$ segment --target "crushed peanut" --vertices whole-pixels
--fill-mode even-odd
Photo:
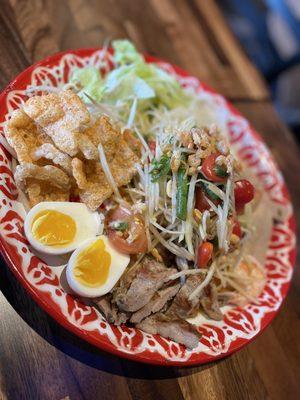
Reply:
[[[188,160],[188,162],[189,166],[193,167],[197,167],[200,166],[201,162],[201,159],[199,155],[199,151],[194,154],[189,155]]]
[[[197,172],[197,168],[195,167],[189,167],[188,171],[188,175],[193,175]]]
[[[179,133],[179,139],[183,146],[189,148],[193,148],[193,140],[191,136],[190,132],[184,131]]]
[[[161,256],[156,248],[153,248],[151,251],[151,253],[155,259],[159,262],[163,262],[163,260]]]
[[[170,163],[170,165],[172,172],[177,172],[180,166],[181,161],[180,158],[180,153],[176,152],[175,151],[171,158]]]
[[[197,223],[199,224],[201,220],[202,216],[202,214],[198,209],[194,209],[193,211],[193,215],[194,219],[196,222]]]
[[[199,147],[201,146],[201,130],[198,128],[192,128],[191,131],[192,138],[195,145]]]
[[[240,239],[236,234],[232,234],[230,238],[230,244],[235,245],[237,245],[239,243]]]

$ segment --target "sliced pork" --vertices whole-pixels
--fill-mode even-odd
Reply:
[[[149,257],[145,257],[142,261],[131,284],[127,290],[126,286],[117,291],[114,296],[114,301],[120,310],[128,312],[134,312],[140,309],[146,305],[157,291],[158,291],[171,276],[178,271],[174,268],[167,268],[164,264],[160,263]]]
[[[209,284],[204,290],[204,296],[200,299],[200,303],[206,315],[210,318],[214,320],[221,320],[223,319],[223,315],[220,309],[217,293],[215,285],[211,284]]]
[[[182,319],[169,319],[166,315],[161,313],[157,313],[145,319],[137,325],[138,328],[148,333],[153,334],[159,334],[165,338],[169,338],[173,340],[186,346],[187,348],[192,349],[198,346],[199,340],[201,336],[195,326]]]
[[[180,288],[180,284],[176,283],[161,289],[156,293],[154,295],[148,303],[143,307],[131,315],[130,322],[136,324],[140,322],[151,314],[162,310],[169,300],[171,300],[176,294]]]
[[[120,312],[119,311],[115,304],[114,305],[111,301],[111,295],[105,295],[100,298],[93,303],[99,308],[99,309],[108,322],[117,325],[124,323],[128,320],[130,316],[128,313]]]
[[[167,312],[168,315],[174,315],[184,319],[196,316],[199,310],[199,301],[202,294],[201,293],[196,297],[191,300],[189,298],[190,294],[201,284],[203,278],[198,275],[190,275],[186,280],[185,284],[181,288],[175,297],[170,307]]]
[[[142,261],[138,263],[134,262],[134,264],[130,266],[130,264],[127,268],[125,272],[120,279],[118,286],[115,287],[112,292],[112,299],[113,303],[116,303],[118,298],[120,297],[124,297],[126,294],[132,282],[141,268],[143,267],[143,265]]]

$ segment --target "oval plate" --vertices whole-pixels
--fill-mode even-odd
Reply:
[[[148,62],[155,62],[179,81],[181,85],[188,88],[204,98],[223,113],[225,124],[232,144],[242,159],[261,182],[273,202],[280,205],[288,216],[287,220],[273,225],[266,260],[267,284],[256,305],[250,304],[245,307],[228,310],[223,321],[206,321],[199,327],[202,337],[197,348],[191,351],[180,345],[157,335],[149,335],[137,329],[126,327],[115,327],[106,322],[95,308],[82,304],[64,291],[60,284],[58,270],[45,264],[31,252],[23,232],[24,213],[16,199],[16,192],[11,165],[11,157],[4,148],[0,147],[0,216],[1,232],[0,241],[1,251],[8,265],[18,279],[38,304],[63,326],[83,339],[102,349],[120,356],[147,363],[166,365],[187,365],[200,364],[221,358],[241,348],[249,342],[271,322],[287,293],[292,274],[295,257],[295,222],[289,196],[283,179],[269,151],[258,134],[252,129],[247,121],[222,97],[177,67],[150,57],[146,57]],[[55,54],[33,65],[20,74],[0,95],[0,134],[3,135],[3,125],[10,112],[18,107],[27,98],[25,89],[32,85],[60,86],[65,83],[75,67],[91,65],[102,68],[101,58],[103,54],[103,49],[83,49]]]

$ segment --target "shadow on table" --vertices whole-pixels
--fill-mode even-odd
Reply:
[[[0,257],[0,289],[10,304],[21,317],[32,329],[49,343],[54,346],[65,354],[91,367],[117,375],[138,379],[168,379],[192,374],[211,367],[213,363],[198,367],[188,367],[182,368],[154,366],[140,363],[120,358],[100,350],[86,342],[62,327],[38,306],[17,280]]]

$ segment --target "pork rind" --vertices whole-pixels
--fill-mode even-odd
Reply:
[[[7,123],[5,127],[5,133],[7,141],[16,152],[19,163],[33,163],[42,166],[49,163],[45,160],[50,160],[54,164],[58,165],[63,169],[70,174],[71,172],[71,157],[57,149],[53,144],[53,143],[49,136],[39,130],[31,118],[21,109],[20,109],[13,112],[11,118]]]
[[[99,161],[94,161],[82,162],[79,158],[74,158],[72,161],[73,175],[78,186],[79,190],[79,194],[80,200],[86,204],[88,208],[94,211],[101,205],[103,201],[109,197],[113,193],[107,181],[103,171],[100,165]]]
[[[129,183],[136,171],[135,165],[139,160],[137,154],[133,151],[124,138],[122,133],[117,129],[113,128],[107,116],[103,116],[98,119],[94,125],[86,131],[86,135],[90,138],[92,143],[96,146],[102,144],[108,166],[116,184],[119,187]],[[95,210],[101,205],[104,200],[110,197],[113,192],[101,167],[100,161],[91,161],[83,163],[80,159],[76,158],[72,160],[73,175],[79,188],[79,194],[80,198],[90,209]]]
[[[19,163],[25,162],[29,163],[33,162],[32,153],[40,146],[47,141],[49,142],[52,140],[44,134],[38,131],[37,127],[28,115],[21,109],[20,109],[13,112],[11,118],[7,123],[5,127],[5,135],[7,140],[10,145],[16,152]]]
[[[76,156],[81,151],[86,159],[98,159],[98,154],[97,149],[91,142],[88,137],[81,132],[90,121],[90,116],[87,108],[78,96],[70,90],[39,96],[35,96],[27,100],[24,106],[24,111],[53,141],[56,147],[65,153],[72,157]]]
[[[72,175],[72,168],[71,164],[72,158],[66,154],[57,149],[53,144],[49,143],[44,143],[33,151],[32,156],[33,160],[35,161],[43,159],[49,160],[53,162],[53,164],[60,166],[62,169],[70,175]]]
[[[70,192],[72,196],[78,196],[92,210],[96,210],[104,200],[110,197],[113,191],[102,168],[99,155],[98,147],[101,143],[106,159],[106,169],[108,167],[117,187],[128,184],[136,172],[135,165],[139,160],[141,148],[139,142],[128,129],[123,132],[111,125],[108,117],[104,116],[98,119],[92,127],[86,128],[90,118],[87,108],[77,95],[70,91],[63,91],[59,93],[31,97],[25,104],[22,109],[15,111],[6,127],[6,136],[9,143],[15,150],[20,164],[17,168],[15,176],[18,186],[28,194],[31,205],[47,200],[69,200]]]
[[[30,205],[33,206],[38,203],[44,201],[68,201],[70,194],[70,179],[67,174],[55,166],[49,165],[41,167],[31,163],[24,163],[16,166],[15,177],[16,183],[19,188],[28,194]]]

